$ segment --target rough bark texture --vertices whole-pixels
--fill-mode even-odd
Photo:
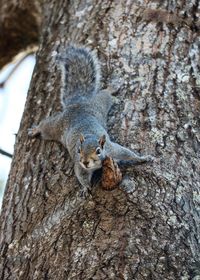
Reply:
[[[200,172],[199,145],[200,137],[199,124],[200,95],[199,52],[200,41],[197,23],[200,13],[199,1],[138,1],[83,1],[61,1],[45,0],[43,10],[43,26],[40,46],[37,57],[37,62],[15,148],[15,153],[4,199],[1,221],[1,243],[0,247],[1,259],[0,274],[1,279],[152,279],[191,279],[196,280],[200,279],[199,220],[200,199],[199,192]],[[87,198],[80,198],[79,186],[73,172],[73,167],[67,151],[60,144],[29,139],[27,135],[27,129],[45,117],[59,110],[60,75],[56,62],[56,55],[63,48],[65,43],[71,41],[88,45],[97,50],[103,68],[103,86],[111,85],[116,88],[118,101],[111,111],[109,118],[109,131],[113,139],[138,151],[157,156],[153,165],[144,165],[123,170],[124,181],[122,187],[109,192],[97,187],[93,191],[92,195]]]

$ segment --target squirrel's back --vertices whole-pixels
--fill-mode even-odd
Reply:
[[[97,57],[92,51],[87,48],[83,47],[69,46],[61,57],[61,63],[63,86],[61,97],[61,102],[64,108],[72,99],[76,100],[76,98],[80,97],[86,97],[96,93],[99,89],[100,77],[100,68]]]

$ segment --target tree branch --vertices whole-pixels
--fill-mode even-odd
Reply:
[[[33,1],[19,1],[14,0],[10,1],[0,1],[1,8],[0,15],[0,70],[7,64],[11,62],[16,55],[21,52],[38,44],[39,33],[40,27],[40,7],[37,0]]]
[[[19,59],[16,64],[7,76],[0,84],[0,88],[4,88],[5,86],[5,85],[15,72],[17,69],[26,58],[32,54],[33,54],[36,52],[33,50],[27,53],[23,54],[24,55],[20,58]]]
[[[0,154],[1,154],[10,158],[12,158],[12,154],[9,153],[1,149],[0,150]]]

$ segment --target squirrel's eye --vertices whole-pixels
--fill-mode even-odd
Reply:
[[[98,147],[96,150],[96,154],[99,155],[101,154],[101,149]]]

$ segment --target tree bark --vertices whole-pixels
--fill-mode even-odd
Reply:
[[[61,1],[45,0],[43,6],[43,23],[41,29],[41,40],[37,57],[37,61],[16,143],[14,156],[4,198],[1,219],[1,233],[0,246],[1,262],[0,271],[1,279],[152,279],[200,279],[199,220],[199,209],[200,161],[199,156],[200,122],[199,113],[200,101],[199,48],[200,42],[199,38],[198,19],[200,11],[199,1],[81,1]],[[143,165],[123,170],[123,183],[121,187],[109,192],[99,187],[94,188],[92,194],[86,198],[80,197],[80,189],[67,151],[60,144],[27,138],[27,129],[60,109],[59,98],[61,83],[56,57],[69,42],[87,45],[97,50],[102,66],[102,87],[113,86],[117,91],[116,95],[118,101],[111,110],[108,121],[110,136],[117,142],[143,153],[156,155],[154,164]]]

